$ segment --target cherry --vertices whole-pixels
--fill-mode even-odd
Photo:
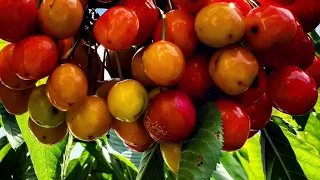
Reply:
[[[233,97],[241,104],[245,106],[247,106],[251,105],[255,103],[262,97],[266,90],[267,86],[267,75],[264,69],[260,64],[258,73],[250,87],[243,93],[239,95]]]
[[[47,35],[53,38],[61,38],[59,39],[69,38],[75,35],[80,27],[83,19],[83,8],[81,2],[78,0],[67,0],[69,1],[61,0],[44,0],[41,4],[39,11],[39,22],[41,30]]]
[[[316,83],[318,88],[320,87],[320,70],[319,72],[320,68],[320,58],[316,56],[315,55],[314,60],[311,66],[307,69],[306,68],[306,73],[308,74],[313,78]]]
[[[223,139],[224,137],[223,150],[226,151],[234,151],[240,149],[245,143],[249,135],[250,127],[250,119],[244,107],[237,103],[231,100],[227,99],[218,99],[216,102],[217,107],[221,114],[223,131]]]
[[[301,69],[295,66],[287,66],[287,67],[272,72],[271,76],[270,76],[266,92],[269,99],[272,103],[274,107],[283,112],[292,115],[302,115],[307,113],[312,110],[317,100],[318,94],[316,84],[314,80],[307,74]]]
[[[12,68],[17,75],[21,78],[27,80],[38,80],[43,78],[49,75],[54,69],[57,66],[59,55],[58,49],[54,41],[50,38],[46,36],[41,35],[32,36],[28,37],[17,43],[14,49],[13,56],[11,63]]]
[[[251,124],[250,127],[251,130],[258,130],[264,128],[265,126],[270,120],[272,113],[272,105],[269,101],[265,93],[262,98],[260,98],[255,104],[246,107],[247,112],[249,115]]]
[[[282,68],[289,65],[294,65],[304,69],[308,68],[311,65],[314,58],[315,50],[314,44],[312,40],[308,34],[303,33],[300,24],[298,30],[293,40],[286,44],[278,44],[266,50],[262,51],[257,51],[256,54],[258,61],[267,66],[275,69]]]
[[[317,27],[320,22],[320,1],[318,0],[310,0],[306,1],[302,0],[259,0],[259,2],[263,5],[273,5],[283,7],[288,9],[295,15],[302,25],[305,33],[306,32],[307,33],[313,30]]]
[[[27,89],[34,85],[36,81],[28,80],[23,80],[18,77],[14,72],[12,68],[10,63],[12,58],[13,52],[13,50],[15,46],[15,44],[7,44],[0,52],[0,80],[2,84],[11,89],[20,90]]]
[[[0,7],[0,39],[11,42],[17,42],[31,35],[36,34],[38,22],[38,17],[37,0],[21,0],[17,1],[7,0],[2,0]]]
[[[133,44],[138,45],[145,43],[152,35],[153,32],[159,18],[159,12],[153,0],[138,0],[140,1],[134,0],[123,0],[123,5],[130,8],[135,12],[138,17],[139,21],[139,28],[137,36]]]
[[[148,77],[156,84],[162,86],[167,86],[172,85],[178,82],[181,78],[183,74],[185,67],[185,59],[182,52],[178,46],[168,41],[161,40],[150,45],[145,51],[142,58],[145,71]]]
[[[95,37],[98,42],[106,48],[112,50],[121,50],[127,48],[134,43],[138,33],[139,25],[139,21],[138,17],[134,11],[130,8],[122,6],[116,6],[109,9],[95,22],[93,31]]]
[[[292,13],[288,10],[283,8],[272,6],[260,6],[251,10],[245,18],[246,27],[245,38],[248,45],[252,48],[256,50],[265,50],[277,44],[279,45],[288,43],[295,37],[297,30],[297,23]]]
[[[138,81],[142,84],[147,87],[154,87],[155,85],[155,83],[149,78],[145,72],[145,69],[143,65],[143,59],[142,61],[143,54],[145,51],[147,47],[143,47],[139,49],[133,57],[132,59],[131,66],[131,72],[134,79]]]
[[[122,140],[125,144],[130,146],[133,149],[139,152],[142,152],[148,149],[154,142],[154,141],[146,130],[142,122],[143,121],[138,120],[133,122],[126,122],[113,119],[112,126],[116,133]],[[138,148],[133,148],[136,147]]]
[[[96,95],[99,97],[103,98],[103,99],[107,100],[107,99],[109,92],[114,85],[121,80],[119,78],[115,78],[113,79],[107,80],[103,82],[99,86],[96,91]]]
[[[187,94],[180,90],[167,90],[159,93],[153,98],[146,113],[144,120],[144,124],[147,130],[155,141],[161,143],[180,142],[186,139],[192,132],[196,124],[196,112],[195,108],[191,99]]]
[[[259,132],[259,130],[250,130],[250,131],[248,139],[252,138],[253,136]]]
[[[166,40],[171,42],[177,45],[181,50],[185,56],[188,56],[192,55],[197,46],[198,42],[197,36],[195,30],[194,24],[195,22],[195,18],[190,14],[186,11],[182,10],[174,10],[169,12],[165,15],[166,31]],[[162,18],[158,23],[155,29],[153,36],[153,41],[156,42],[161,40],[162,28],[162,20],[163,22]]]
[[[184,91],[192,97],[192,98],[197,99],[205,99],[207,90],[209,89],[212,83],[212,81],[210,75],[208,71],[208,61],[206,57],[200,54],[194,54],[194,55],[190,57],[187,61],[185,71],[181,79],[177,84],[178,88]]]
[[[153,144],[149,145],[149,144],[145,146],[142,146],[132,145],[124,143],[127,147],[135,151],[140,152],[144,152],[148,150],[152,145]]]

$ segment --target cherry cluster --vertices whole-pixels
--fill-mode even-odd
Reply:
[[[38,9],[36,0],[18,0],[20,3],[4,0],[0,4],[0,38],[12,42],[0,51],[0,95],[2,103],[9,113],[19,115],[28,111],[30,115],[29,126],[31,131],[40,142],[47,144],[54,144],[62,140],[68,131],[82,141],[91,141],[105,135],[112,127],[128,147],[140,152],[146,151],[155,141],[161,144],[162,149],[171,150],[165,145],[178,144],[181,151],[181,143],[191,137],[198,122],[196,108],[210,101],[214,101],[221,114],[223,130],[223,151],[233,151],[242,147],[248,138],[264,127],[270,119],[273,107],[289,115],[304,115],[312,110],[318,98],[317,89],[320,85],[320,60],[315,54],[314,43],[307,33],[315,29],[320,22],[320,0],[299,1],[261,0],[260,2],[241,0],[180,0],[164,1],[142,0],[99,1],[59,0],[43,0]],[[106,49],[103,60],[96,54],[99,44]],[[109,7],[107,11],[100,16],[95,9],[101,5]],[[36,82],[48,76],[47,83],[36,87]],[[113,79],[103,80],[105,68]]]

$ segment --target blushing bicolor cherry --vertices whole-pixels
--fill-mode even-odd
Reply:
[[[14,72],[11,66],[11,62],[10,64],[13,55],[13,51],[15,46],[15,44],[7,44],[0,52],[0,80],[2,84],[11,89],[20,90],[27,89],[32,86],[36,83],[36,81],[30,80],[23,80],[18,77]]]
[[[245,18],[246,29],[245,36],[246,41],[250,47],[256,50],[265,50],[272,47],[276,44],[285,44],[290,42],[294,38],[297,31],[297,23],[295,18],[293,14],[288,10],[283,8],[272,6],[260,6],[256,8],[251,10]]]
[[[139,20],[139,28],[137,36],[133,44],[138,45],[145,43],[152,35],[152,34],[157,23],[159,18],[159,12],[153,0],[138,0],[140,1],[134,0],[123,0],[123,5],[132,9],[136,14]]]
[[[267,96],[272,103],[274,107],[283,112],[292,115],[302,115],[307,113],[312,110],[317,100],[318,95],[317,88],[315,81],[306,73],[301,69],[295,66],[287,66],[287,67],[272,72],[271,77],[270,75],[269,80],[266,93],[267,93]]]
[[[311,66],[307,69],[306,68],[306,73],[307,73],[313,78],[316,83],[318,88],[320,87],[320,59],[317,55],[316,57],[315,55],[314,60]]]
[[[203,55],[199,54],[194,54],[188,59],[187,59],[185,71],[181,79],[180,80],[177,84],[178,88],[184,91],[192,97],[192,98],[197,99],[205,99],[207,91],[210,87],[212,85],[212,81],[210,75],[208,71],[208,62],[207,58]]]
[[[21,0],[17,1],[7,0],[2,0],[0,4],[0,39],[2,39],[11,42],[17,42],[27,37],[28,36],[36,34],[38,22],[38,17],[37,0]]]
[[[247,90],[243,93],[234,97],[241,104],[245,106],[247,106],[251,105],[255,103],[262,97],[266,90],[267,86],[267,75],[264,69],[260,64],[258,73],[253,82]]]
[[[227,99],[218,99],[216,102],[217,107],[221,114],[224,140],[223,147],[222,149],[225,151],[234,151],[240,149],[245,143],[249,135],[250,127],[250,121],[249,116],[243,106],[231,100]]]
[[[265,93],[262,98],[261,98],[254,104],[250,106],[245,107],[247,112],[249,115],[251,124],[250,127],[251,130],[258,130],[264,128],[265,126],[270,120],[272,113],[272,106]]]
[[[197,35],[196,34],[194,25],[195,21],[195,18],[190,14],[186,11],[177,9],[179,10],[174,10],[169,12],[165,15],[166,33],[166,40],[171,42],[177,45],[181,50],[185,56],[189,56],[192,55],[198,43]],[[158,23],[155,29],[153,36],[153,41],[156,42],[161,40],[162,30],[162,20],[163,22],[162,18]]]
[[[43,78],[49,75],[54,69],[58,65],[59,52],[57,47],[54,41],[50,38],[46,36],[41,35],[32,36],[28,37],[21,41],[17,43],[14,49],[13,56],[11,63],[12,68],[17,75],[21,78],[27,80],[38,80]]]
[[[306,32],[307,33],[313,30],[319,25],[320,21],[320,1],[318,0],[310,0],[306,1],[302,0],[259,0],[259,2],[263,5],[273,5],[283,7],[289,9],[297,18],[302,25],[305,33]]]
[[[159,93],[153,98],[146,113],[144,120],[144,124],[147,130],[150,134],[153,139],[159,143],[180,142],[186,139],[192,132],[196,124],[196,111],[192,101],[190,97],[184,92],[180,90],[167,90]]]
[[[94,35],[98,42],[106,48],[112,50],[121,50],[127,48],[134,43],[138,33],[139,25],[139,20],[136,14],[131,8],[123,6],[115,6],[106,11],[95,23],[93,31]]]

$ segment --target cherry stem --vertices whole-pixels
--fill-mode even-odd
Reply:
[[[254,0],[245,0],[254,8],[260,7],[259,6],[259,4]]]
[[[61,59],[68,59],[75,49],[80,41],[80,37],[76,37],[74,41],[73,46],[63,55]]]
[[[166,40],[166,28],[165,15],[163,11],[159,8],[158,9],[161,15],[162,19],[162,37],[161,35],[162,39],[161,37],[162,40]]]
[[[115,51],[115,55],[117,64],[118,73],[121,81],[123,80],[122,69],[121,71],[121,66],[118,54],[118,51]]]
[[[62,168],[61,175],[61,179],[64,180],[67,178],[67,169],[71,152],[72,148],[72,146],[74,138],[72,134],[70,132],[69,134],[66,147],[65,150],[65,151],[63,159]]]
[[[42,1],[43,0],[37,0],[37,7],[39,11]]]
[[[168,0],[168,1],[169,8],[172,12],[173,8],[171,0]]]
[[[121,1],[119,2],[120,6],[123,6],[123,0],[119,0]]]

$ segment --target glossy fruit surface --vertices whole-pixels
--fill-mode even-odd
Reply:
[[[171,42],[177,45],[181,50],[185,56],[189,56],[192,55],[195,50],[198,43],[197,35],[196,34],[194,25],[195,21],[195,18],[190,14],[186,11],[182,10],[174,10],[169,12],[165,15],[166,31],[166,40]],[[157,24],[156,28],[153,35],[153,41],[156,42],[161,40],[162,32],[162,20],[163,22],[162,18]]]
[[[211,77],[213,81],[221,90],[227,94],[232,95],[238,95],[246,91],[250,87],[258,73],[258,63],[256,59],[251,52],[240,46],[234,45],[235,46],[230,46],[219,50],[214,53],[211,58],[209,64],[209,72]]]
[[[0,7],[0,39],[11,42],[17,42],[28,36],[35,34],[37,30],[38,19],[37,0],[20,0],[19,2],[10,0],[2,0]]]
[[[94,27],[94,35],[98,42],[106,48],[112,50],[121,50],[127,48],[134,43],[138,33],[139,25],[139,21],[138,17],[131,8],[126,7],[122,6],[117,6],[111,8],[107,11],[95,22]]]
[[[133,57],[132,59],[131,66],[131,72],[134,79],[138,81],[142,84],[147,87],[151,87],[155,86],[154,82],[149,78],[145,72],[145,69],[143,65],[143,61],[142,59],[144,51],[145,53],[146,47],[142,47],[144,48],[140,48]]]
[[[194,128],[196,123],[196,115],[195,108],[191,99],[187,94],[182,91],[178,90],[169,90],[158,93],[153,99],[150,104],[147,112],[144,119],[144,124],[147,130],[155,141],[162,143],[180,142],[186,139],[190,135]]]
[[[317,100],[318,95],[317,88],[316,84],[312,78],[302,70],[295,66],[288,66],[284,68],[273,72],[269,79],[267,90],[266,92],[269,99],[272,103],[274,107],[283,112],[292,115],[302,115],[308,113],[314,106]]]
[[[144,113],[148,105],[148,95],[146,90],[143,86],[142,84],[135,80],[130,79],[128,80],[120,81],[113,86],[109,92],[109,94],[107,100],[109,109],[111,113],[116,119],[128,122],[133,122],[139,119]]]
[[[52,104],[57,108],[62,111],[66,111],[77,101],[81,100],[87,96],[88,88],[88,83],[85,75],[81,69],[75,65],[67,63],[63,64],[56,68],[50,76],[47,82],[46,89],[47,96]]]
[[[134,42],[135,45],[139,45],[146,42],[152,35],[152,31],[153,32],[158,20],[159,16],[159,12],[153,0],[138,0],[140,1],[134,0],[123,0],[123,5],[132,9],[136,14],[139,20],[139,28],[137,36]]]
[[[67,125],[71,133],[77,138],[84,141],[91,141],[101,137],[107,133],[111,127],[112,121],[112,117],[108,109],[107,104],[105,100],[99,97],[93,96],[89,96],[84,99],[75,103],[72,107],[68,110],[66,119]]]
[[[225,99],[220,99],[216,101],[216,103],[217,107],[221,114],[222,120],[223,133],[224,138],[223,149],[225,151],[233,151],[241,148],[245,143],[249,135],[250,127],[250,119],[244,107],[237,103],[231,100]]]
[[[283,7],[289,9],[297,18],[301,23],[305,32],[307,33],[313,30],[317,27],[320,22],[320,13],[319,15],[320,9],[320,1],[316,0],[310,0],[306,1],[302,0],[259,0],[259,2],[263,5],[273,5]]]
[[[147,75],[155,84],[163,86],[167,86],[172,85],[178,82],[182,76],[185,68],[185,61],[184,56],[182,52],[179,47],[172,43],[168,41],[163,41],[163,40],[152,44],[146,49],[143,55],[143,64],[145,71]]]
[[[208,69],[208,61],[206,57],[200,54],[195,54],[186,60],[186,66],[185,71],[181,79],[177,84],[178,88],[184,91],[192,97],[192,98],[197,99],[202,99],[206,97],[206,93],[207,91],[210,87],[212,83],[212,82]]]
[[[13,90],[6,87],[0,83],[0,95],[1,101],[4,107],[8,113],[15,115],[20,115],[28,111],[28,103],[30,95],[35,87],[36,86],[33,86],[27,89],[23,90]]]
[[[259,130],[250,130],[249,136],[248,139],[253,137],[253,136],[259,132]]]
[[[172,144],[160,144],[160,148],[162,156],[164,160],[169,168],[174,174],[178,174],[180,162],[181,152],[182,147],[182,143],[176,143]]]
[[[245,18],[246,29],[245,36],[246,41],[250,47],[256,50],[265,50],[275,45],[284,44],[288,43],[294,38],[297,31],[297,23],[294,16],[289,10],[283,8],[272,6],[260,6],[250,11]]]
[[[97,87],[96,94],[97,96],[102,98],[106,100],[107,100],[108,95],[111,89],[116,83],[120,81],[120,79],[118,78],[114,78],[112,79],[104,81],[98,88]]]
[[[267,86],[267,75],[263,67],[260,64],[259,68],[258,73],[253,82],[247,90],[243,93],[239,95],[235,96],[235,99],[241,104],[245,106],[247,106],[251,105],[255,103],[262,97],[266,90]]]
[[[44,0],[41,4],[39,11],[39,21],[40,27],[42,32],[49,36],[53,38],[61,38],[59,39],[69,38],[76,34],[82,22],[83,18],[83,8],[79,0]]]
[[[246,16],[250,11],[252,9],[249,3],[245,0],[202,0],[205,1],[209,1],[209,3],[220,2],[222,2],[231,3],[233,7],[234,6],[240,11],[242,15]]]
[[[196,17],[195,22],[195,27],[196,33],[200,41],[207,45],[212,47],[219,48],[226,46],[230,44],[233,44],[241,39],[245,31],[245,27],[244,18],[240,12],[234,7],[227,3],[213,3],[200,10]]]
[[[261,98],[254,104],[250,106],[245,107],[248,114],[250,118],[250,129],[253,130],[258,130],[264,128],[265,126],[270,120],[272,113],[272,105],[267,98],[266,94],[264,94],[262,98]]]
[[[30,115],[30,118],[38,125],[42,127],[51,128],[55,127],[59,125],[63,122],[65,121],[65,112],[60,111],[52,105],[46,95],[46,89],[45,85],[41,85],[34,89],[31,94],[28,103],[28,111]]]
[[[121,121],[114,119],[112,123],[112,127],[115,131],[116,133],[122,140],[125,144],[135,147],[139,147],[139,153],[142,149],[147,150],[154,142],[154,141],[146,130],[142,122],[143,121],[138,120],[133,122],[127,122]]]
[[[67,136],[68,132],[68,130],[65,122],[54,128],[46,128],[39,126],[35,123],[29,118],[28,124],[29,126],[30,131],[32,134],[40,143],[48,145],[52,145],[56,144],[60,142]]]
[[[320,70],[319,72],[320,66],[320,58],[316,56],[315,55],[314,60],[311,66],[307,69],[306,70],[305,72],[307,73],[313,78],[317,85],[317,87],[320,87]]]
[[[13,54],[13,50],[15,46],[15,44],[7,44],[0,52],[0,80],[2,84],[11,89],[20,90],[26,89],[34,85],[35,83],[35,81],[29,80],[23,80],[18,77],[14,72],[12,69],[11,64],[11,62]]]
[[[58,49],[54,41],[50,38],[46,36],[40,35],[35,36],[31,36],[17,43],[14,49],[12,58],[11,63],[12,68],[17,75],[21,78],[27,80],[38,80],[43,78],[49,75],[54,69],[57,66],[59,55]]]
[[[294,65],[304,69],[308,68],[312,63],[314,58],[315,50],[314,44],[312,40],[309,35],[302,32],[302,28],[299,26],[298,30],[293,40],[286,44],[275,45],[267,50],[261,51],[256,52],[256,56],[259,62],[269,67],[276,69],[282,68],[289,65]]]

